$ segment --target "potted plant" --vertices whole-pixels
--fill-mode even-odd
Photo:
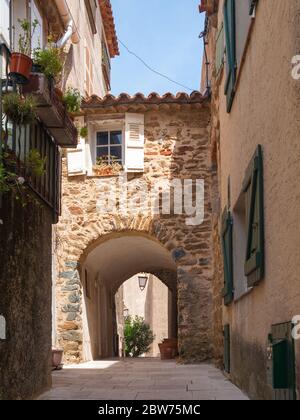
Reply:
[[[116,157],[112,156],[111,155],[110,162],[109,164],[109,157],[107,156],[103,156],[98,158],[97,157],[96,165],[93,166],[94,173],[98,176],[111,176],[116,175],[121,171],[122,171],[123,167],[120,163],[116,161]]]
[[[10,121],[18,125],[25,125],[29,124],[33,122],[36,116],[36,103],[35,99],[31,96],[22,97],[17,93],[11,93],[4,96],[3,101],[3,110]]]
[[[52,348],[52,369],[54,370],[58,370],[62,369],[63,366],[62,361],[63,353],[63,349],[59,348]]]
[[[83,126],[83,128],[82,126],[79,132],[80,136],[80,137],[86,139],[88,136],[88,128],[87,126]]]
[[[50,80],[55,80],[61,73],[63,68],[62,53],[61,49],[55,47],[52,41],[52,37],[48,37],[48,44],[46,48],[42,49],[39,48],[34,51],[34,66]]]
[[[69,87],[65,93],[64,94],[62,99],[64,104],[65,104],[67,111],[72,114],[79,112],[81,107],[82,98],[79,90],[75,88]]]
[[[28,81],[32,67],[33,62],[31,58],[31,40],[36,28],[39,24],[37,20],[34,20],[32,24],[26,19],[20,20],[19,18],[18,22],[20,23],[21,31],[18,42],[18,52],[13,52],[11,57],[10,70],[10,76],[16,79],[17,83],[22,84],[26,83]]]

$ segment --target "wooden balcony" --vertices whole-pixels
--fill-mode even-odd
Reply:
[[[23,94],[31,94],[36,98],[37,104],[37,115],[54,138],[57,145],[70,148],[77,146],[78,138],[78,132],[72,120],[68,114],[64,105],[46,77],[41,73],[32,73],[28,84],[24,85],[22,89]]]

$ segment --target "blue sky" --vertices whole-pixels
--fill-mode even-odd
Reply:
[[[200,15],[198,11],[199,0],[111,0],[114,14],[118,38],[125,43],[130,50],[134,52],[156,70],[187,86],[194,90],[199,90],[203,47],[203,42],[197,37],[203,29],[204,14]],[[116,95],[122,92],[132,94],[139,92],[146,94],[155,91],[161,94],[169,91],[173,93],[180,91],[190,91],[168,81],[151,72],[133,56],[128,53],[124,47],[120,45],[120,56],[112,59],[112,93]]]

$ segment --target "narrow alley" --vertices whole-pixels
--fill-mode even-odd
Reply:
[[[223,400],[300,400],[300,289],[299,272],[300,250],[300,138],[300,0],[26,0],[0,0],[0,400],[151,400],[178,401]]]

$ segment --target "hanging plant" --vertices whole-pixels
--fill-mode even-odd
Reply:
[[[26,166],[10,151],[9,150],[1,152],[0,167],[0,193],[4,194],[9,193],[13,193],[16,200],[19,201],[22,207],[26,207],[30,202],[40,206],[40,202],[26,186],[26,179],[18,174],[17,172],[25,173],[28,170],[33,172],[37,176],[42,176],[44,173],[45,160],[41,158],[38,151],[34,150],[28,153]]]
[[[52,40],[51,35],[48,39],[48,45],[43,49],[39,48],[34,51],[34,65],[49,79],[56,79],[61,74],[63,67],[62,53],[62,49],[56,48]]]
[[[80,137],[86,139],[88,136],[88,128],[89,127],[85,126],[81,128],[80,131]]]
[[[32,123],[36,117],[36,103],[35,99],[31,96],[22,97],[17,93],[11,93],[4,96],[3,101],[3,110],[10,121],[18,125],[26,125]]]
[[[80,111],[82,99],[81,95],[79,90],[75,88],[69,87],[65,93],[64,94],[62,99],[64,104],[65,104],[66,108],[69,113],[76,113]]]
[[[45,170],[47,158],[42,158],[40,152],[36,149],[31,149],[29,153],[26,160],[27,164],[26,165],[30,173],[38,177],[42,177],[45,173]]]

